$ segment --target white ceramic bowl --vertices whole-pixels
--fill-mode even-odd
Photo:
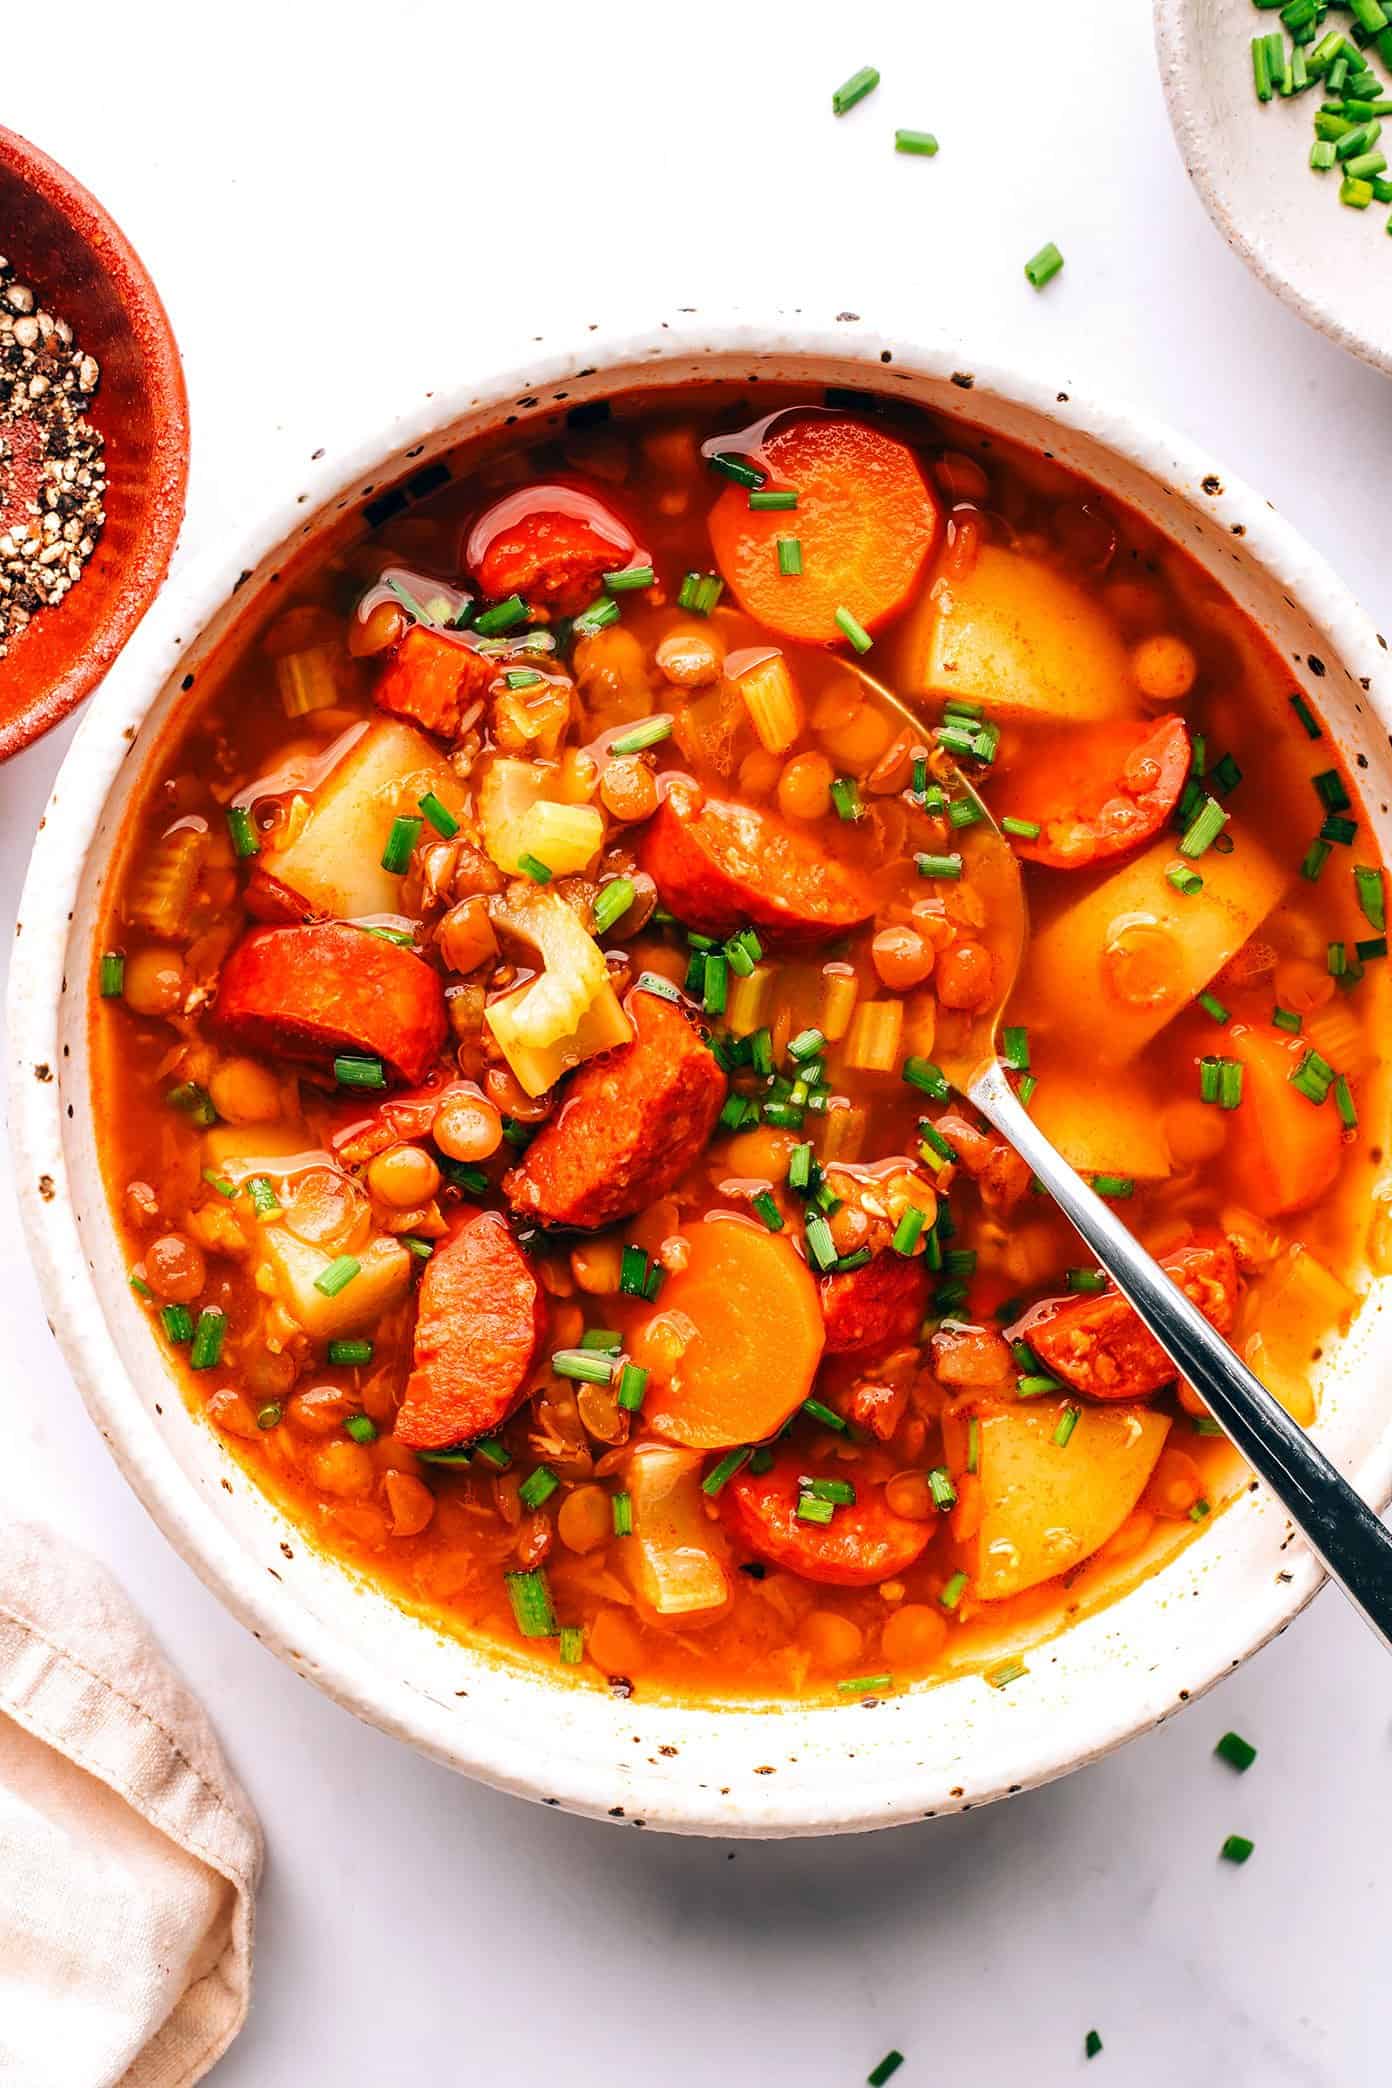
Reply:
[[[1364,360],[1392,373],[1392,291],[1384,204],[1359,211],[1339,204],[1337,171],[1318,176],[1308,165],[1313,117],[1322,97],[1318,86],[1285,100],[1257,101],[1250,50],[1252,35],[1283,30],[1277,14],[1256,11],[1247,0],[1155,0],[1155,32],[1162,84],[1178,148],[1208,213],[1222,236],[1264,283],[1312,325]],[[1374,66],[1384,78],[1388,70],[1373,54]]]
[[[1255,495],[1186,443],[1122,410],[1076,399],[1066,385],[1005,369],[952,344],[915,345],[854,322],[714,326],[690,316],[633,339],[586,338],[580,353],[538,351],[520,373],[441,393],[346,457],[329,455],[267,515],[245,547],[175,577],[91,705],[54,789],[24,894],[12,975],[12,1126],[19,1191],[49,1316],[95,1420],[128,1478],[181,1555],[268,1645],[342,1704],[454,1767],[544,1802],[672,1830],[752,1835],[856,1830],[962,1809],[1056,1776],[1168,1717],[1286,1624],[1318,1587],[1318,1570],[1267,1497],[1248,1492],[1157,1578],[1029,1655],[1029,1676],[1000,1692],[969,1676],[867,1706],[715,1710],[633,1701],[533,1675],[443,1637],[308,1547],[186,1408],[130,1292],[99,1176],[86,1028],[96,920],[113,840],[155,737],[195,680],[235,604],[253,602],[304,538],[468,437],[510,423],[529,434],[583,399],[713,376],[882,388],[1043,448],[1130,502],[1180,542],[1273,635],[1363,774],[1385,847],[1392,786],[1385,648],[1328,567]],[[1369,1498],[1384,1504],[1392,1487],[1387,1321],[1373,1299],[1325,1382],[1321,1441]]]

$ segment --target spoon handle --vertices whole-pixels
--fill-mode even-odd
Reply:
[[[1246,1461],[1274,1493],[1329,1572],[1392,1650],[1392,1533],[1189,1300],[1038,1129],[1016,1097],[999,1062],[993,1059],[972,1081],[968,1097],[1027,1162],[1180,1371],[1190,1381]]]

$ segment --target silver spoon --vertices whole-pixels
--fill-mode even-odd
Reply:
[[[970,798],[978,809],[978,821],[961,832],[954,844],[971,863],[972,883],[984,893],[993,921],[1005,924],[992,947],[999,993],[992,1008],[940,1027],[934,1054],[943,1074],[1020,1153],[1184,1378],[1188,1379],[1244,1459],[1270,1488],[1330,1574],[1392,1650],[1392,1533],[1221,1336],[1035,1124],[1011,1088],[997,1051],[996,1030],[1013,988],[1028,934],[1028,914],[1018,860],[984,802],[957,767],[939,752],[934,764],[951,795]],[[848,663],[872,692],[931,746],[932,729],[878,680],[853,662]]]

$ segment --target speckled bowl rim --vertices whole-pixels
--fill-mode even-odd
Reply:
[[[1392,717],[1372,678],[1385,670],[1385,645],[1330,567],[1257,495],[1185,440],[1126,407],[1079,398],[1075,381],[1042,382],[949,338],[879,331],[850,313],[819,323],[801,314],[753,319],[682,314],[638,333],[606,336],[597,327],[559,354],[539,342],[517,372],[439,392],[344,455],[322,453],[244,543],[179,571],[89,708],[58,777],[25,883],[10,987],[11,1133],[20,1208],[51,1325],[96,1423],[126,1477],[182,1557],[265,1644],[351,1711],[440,1761],[501,1789],[587,1814],[678,1832],[754,1836],[856,1831],[965,1809],[1060,1776],[1162,1722],[1284,1628],[1321,1586],[1321,1569],[1268,1497],[1246,1493],[1179,1563],[1222,1543],[1222,1528],[1255,1519],[1267,1586],[1246,1584],[1240,1617],[1215,1602],[1182,1606],[1202,1622],[1173,1654],[1128,1658],[1123,1675],[1094,1683],[1098,1648],[1125,1641],[1125,1613],[1154,1581],[1050,1642],[1066,1683],[1070,1646],[1085,1642],[1077,1695],[1066,1693],[1046,1723],[971,1676],[864,1706],[770,1710],[642,1703],[571,1689],[476,1656],[474,1699],[467,1720],[405,1677],[384,1678],[348,1632],[316,1616],[210,1513],[116,1355],[67,1182],[59,1012],[72,934],[86,963],[92,935],[74,920],[88,837],[153,704],[179,671],[189,644],[260,562],[293,550],[309,514],[399,472],[400,460],[469,412],[524,414],[613,369],[712,358],[795,358],[863,369],[865,387],[884,388],[890,371],[999,398],[1107,448],[1195,514],[1218,515],[1240,547],[1329,640],[1331,655],[1386,733]],[[1355,1480],[1380,1509],[1392,1493],[1392,1425],[1384,1424],[1358,1460]],[[791,1742],[797,1773],[780,1777],[765,1762]],[[1173,1595],[1201,1596],[1203,1575],[1189,1572]],[[562,1697],[588,1700],[583,1720],[564,1709]],[[934,1758],[911,1773],[904,1747]],[[208,1431],[209,1460],[226,1458]]]
[[[1265,246],[1251,238],[1231,206],[1214,171],[1213,153],[1214,137],[1209,127],[1200,122],[1185,85],[1193,62],[1188,45],[1188,19],[1192,0],[1154,0],[1154,34],[1162,88],[1170,122],[1185,168],[1215,229],[1258,279],[1312,327],[1372,366],[1392,375],[1392,324],[1387,339],[1380,343],[1344,321],[1332,304],[1310,293],[1276,263]],[[1369,254],[1370,267],[1378,266],[1377,251]],[[1200,4],[1217,5],[1219,0],[1200,0]]]

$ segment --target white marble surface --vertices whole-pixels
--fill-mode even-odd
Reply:
[[[217,13],[159,0],[65,0],[59,37],[7,74],[5,118],[74,169],[112,207],[160,281],[186,355],[195,429],[185,557],[235,529],[322,443],[465,371],[514,361],[532,337],[714,300],[910,316],[1038,357],[1072,384],[1128,394],[1204,441],[1294,518],[1385,620],[1388,575],[1371,527],[1392,467],[1392,390],[1303,328],[1228,255],[1189,189],[1165,124],[1144,0],[995,0],[993,7],[632,3],[488,7],[435,0],[253,0]],[[854,2087],[890,2044],[908,2055],[898,2082],[1049,2088],[1079,2076],[1089,2026],[1106,2041],[1088,2081],[1138,2088],[1363,2088],[1387,2074],[1386,1855],[1392,1824],[1392,1669],[1333,1594],[1211,1699],[1090,1772],[992,1811],[862,1840],[725,1848],[580,1823],[471,1787],[349,1719],[284,1670],[225,1615],[147,1521],[90,1428],[47,1332],[6,1187],[0,1198],[7,1365],[0,1397],[0,1503],[56,1522],[109,1561],[209,1704],[270,1839],[253,2019],[216,2078],[230,2088],[485,2080]],[[31,832],[70,731],[64,728],[0,773],[0,912],[12,919]],[[882,68],[880,92],[843,122],[829,115],[830,89],[865,61]],[[1260,1745],[1259,1764],[1241,1780],[1210,1755],[1230,1724]],[[1036,297],[1020,267],[1050,237],[1068,256],[1064,276]],[[894,156],[895,124],[937,131],[936,161]],[[1234,1829],[1258,1844],[1245,1870],[1216,1861]]]

